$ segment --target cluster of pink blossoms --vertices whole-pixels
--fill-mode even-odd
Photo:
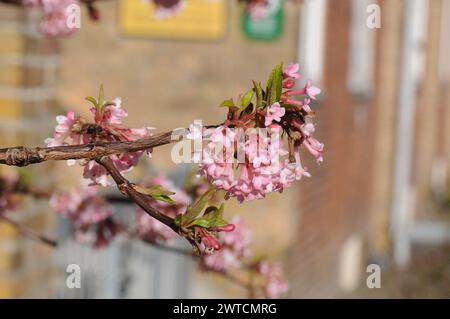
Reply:
[[[243,220],[239,217],[235,217],[231,220],[231,224],[235,225],[234,231],[230,232],[220,232],[217,238],[221,245],[221,249],[211,254],[202,255],[202,265],[205,270],[210,270],[218,272],[233,269],[241,268],[243,259],[250,257],[251,253],[250,249],[251,237],[251,231]]]
[[[76,117],[74,111],[69,111],[66,116],[56,116],[57,124],[53,137],[45,140],[46,145],[50,147],[54,146],[83,144],[95,142],[132,141],[143,138],[150,135],[151,128],[140,128],[134,129],[128,128],[122,125],[122,120],[129,115],[126,110],[121,107],[121,98],[116,98],[113,102],[107,103],[103,106],[99,107],[91,107],[90,110],[94,117],[96,123],[86,123],[83,119]],[[107,170],[94,161],[80,161],[84,168],[83,177],[92,181],[91,185],[100,185],[105,186],[109,185]],[[110,157],[117,169],[123,173],[129,172],[133,167],[137,165],[139,158],[143,155],[143,151],[111,155]],[[74,165],[76,161],[68,161],[68,165]]]
[[[260,107],[250,104],[245,111],[238,111],[230,109],[232,119],[217,127],[203,130],[201,136],[210,140],[203,152],[203,157],[200,163],[200,174],[217,187],[226,191],[226,198],[236,197],[239,202],[263,198],[268,194],[275,191],[281,192],[286,188],[290,187],[294,181],[310,175],[302,165],[300,157],[300,149],[302,145],[314,156],[319,163],[323,161],[323,145],[312,136],[316,126],[308,119],[313,116],[309,104],[321,91],[309,81],[299,90],[292,89],[296,84],[296,80],[300,78],[298,64],[289,64],[280,75],[280,87],[285,90],[280,94],[280,100],[269,105]],[[199,128],[191,127],[191,133],[186,137],[198,138]],[[287,135],[291,150],[287,152],[282,139],[282,135]],[[302,97],[301,102],[293,99],[298,95]]]
[[[42,20],[40,24],[40,31],[44,34],[51,37],[60,36],[68,36],[74,33],[78,29],[74,28],[70,28],[68,24],[69,15],[70,13],[68,9],[70,5],[75,4],[79,5],[79,0],[22,0],[22,4],[27,7],[33,7],[41,9],[44,15]]]
[[[289,289],[289,286],[284,277],[283,269],[281,263],[270,263],[266,261],[263,261],[258,264],[257,270],[263,281],[262,288],[262,294],[264,298],[273,299],[279,298],[287,293]]]
[[[70,192],[55,194],[50,198],[50,206],[61,216],[71,221],[75,238],[80,242],[85,243],[92,243],[97,247],[105,247],[119,231],[119,226],[112,220],[112,210],[110,206],[105,203],[104,199],[98,196],[98,191],[97,187],[85,187],[78,190],[71,190]],[[94,232],[96,238],[91,238]]]
[[[149,200],[153,208],[154,208],[164,215],[174,218],[176,215],[185,213],[187,207],[191,202],[190,197],[181,189],[173,185],[173,183],[164,176],[161,175],[155,178],[149,178],[143,181],[142,186],[147,187],[154,185],[161,185],[164,189],[175,193],[171,198],[176,202],[173,204],[163,201],[153,199]],[[165,241],[174,237],[175,233],[169,227],[150,216],[139,207],[137,209],[137,231],[140,238],[144,240],[151,241],[160,240]]]

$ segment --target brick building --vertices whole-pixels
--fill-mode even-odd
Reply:
[[[55,96],[55,88],[58,56],[56,43],[43,39],[41,35],[34,31],[32,27],[36,22],[36,17],[30,13],[3,5],[0,9],[0,65],[1,70],[0,81],[0,140],[2,147],[25,144],[29,145],[42,143],[40,137],[47,133],[51,126],[56,108]],[[41,297],[52,296],[52,283],[50,279],[54,271],[54,265],[52,259],[53,251],[47,247],[33,241],[28,240],[19,234],[15,228],[5,223],[0,223],[0,298],[23,297]],[[37,230],[52,234],[54,230],[54,218],[48,212],[48,205],[44,203],[27,202],[16,213],[14,218]],[[46,187],[53,183],[51,164],[46,164],[41,167],[30,168],[37,184]],[[0,167],[0,172],[4,173],[12,169],[8,167]]]
[[[438,208],[432,194],[433,188],[443,186],[448,178],[445,172],[449,162],[448,121],[447,76],[449,69],[446,57],[448,53],[448,41],[444,35],[449,30],[444,18],[449,11],[449,1],[379,1],[382,25],[380,29],[367,29],[361,34],[355,33],[353,28],[362,29],[355,10],[360,8],[360,1],[326,1],[326,20],[324,78],[324,97],[318,109],[321,139],[326,141],[327,156],[324,164],[313,172],[314,178],[301,184],[301,222],[298,226],[297,238],[289,250],[291,275],[294,279],[292,296],[331,297],[365,284],[366,264],[377,263],[385,269],[391,266],[406,267],[414,243],[411,238],[418,220],[431,218]],[[355,67],[360,67],[356,76],[367,68],[371,69],[370,89],[354,92],[349,84]],[[437,180],[432,178],[432,170],[442,172]],[[355,58],[358,54],[365,56],[363,64]],[[372,38],[372,43],[362,41],[361,37]],[[367,46],[373,50],[373,54],[368,55]],[[366,0],[365,5],[377,2]],[[368,81],[360,76],[359,81]]]

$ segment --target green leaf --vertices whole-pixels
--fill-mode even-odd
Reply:
[[[177,204],[174,200],[170,198],[170,196],[175,194],[176,193],[163,189],[161,185],[154,185],[150,187],[135,186],[134,188],[139,192],[139,193],[147,195],[157,200],[163,201],[172,204]]]
[[[215,227],[220,226],[224,226],[228,224],[228,222],[223,219],[224,206],[222,203],[221,206],[218,208],[214,206],[209,206],[205,211],[204,215],[200,218],[195,219],[190,222],[187,226],[188,227],[197,226],[205,228]]]
[[[255,81],[253,81],[254,87],[254,89],[253,89],[256,95],[256,107],[258,107],[262,106],[263,96],[263,91],[260,83],[258,83]]]
[[[182,214],[177,214],[179,215],[176,215],[174,220],[176,225],[180,226],[182,224],[183,216]]]
[[[85,96],[85,100],[86,100],[93,104],[95,108],[96,107],[98,106],[98,105],[97,101],[94,97],[90,96],[86,97]]]
[[[168,196],[166,195],[151,195],[151,197],[157,200],[163,201],[173,205],[176,205],[176,202]]]
[[[210,228],[211,226],[210,221],[208,219],[204,218],[198,218],[191,222],[187,227],[198,226],[204,228]]]
[[[199,216],[202,211],[206,205],[212,198],[216,191],[216,189],[215,188],[211,188],[201,196],[197,202],[193,205],[188,206],[186,213],[184,216],[185,223],[189,224],[190,223],[198,216]]]
[[[281,96],[282,88],[282,80],[283,64],[281,63],[276,66],[275,67],[272,71],[267,82],[267,101],[268,105],[271,105],[276,102],[280,100]]]
[[[101,110],[104,106],[105,101],[104,100],[104,91],[103,84],[100,85],[98,100],[97,98],[97,105],[100,109]]]
[[[240,110],[242,110],[246,109],[251,102],[255,93],[253,89],[249,89],[244,95],[241,100],[241,106]]]
[[[228,100],[224,100],[219,106],[220,107],[234,107],[235,105],[234,101],[232,100],[234,99],[226,99]]]
[[[208,207],[205,212],[205,213],[202,218],[208,220],[210,227],[219,226],[223,226],[228,224],[228,222],[223,219],[224,205],[223,203],[219,208],[212,206]]]

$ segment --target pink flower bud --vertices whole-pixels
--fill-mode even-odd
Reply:
[[[220,231],[227,232],[231,232],[235,230],[235,225],[233,224],[226,224],[228,225],[212,227],[210,229],[211,231],[215,231],[222,232]]]

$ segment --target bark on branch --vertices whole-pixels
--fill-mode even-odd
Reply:
[[[128,181],[119,171],[114,165],[110,158],[105,156],[95,160],[106,169],[116,183],[118,188],[120,192],[126,195],[146,212],[151,216],[172,229],[178,233],[179,229],[175,223],[173,218],[167,216],[159,212],[150,205],[147,196],[136,191],[131,182]]]
[[[99,142],[95,143],[75,145],[48,147],[41,148],[39,147],[29,148],[21,146],[0,149],[0,164],[23,167],[31,164],[35,164],[52,160],[87,159],[94,160],[103,156],[122,153],[139,151],[151,149],[155,147],[178,141],[182,137],[173,139],[172,136],[176,136],[176,131],[171,131],[153,136],[134,141],[116,142],[103,143]]]

